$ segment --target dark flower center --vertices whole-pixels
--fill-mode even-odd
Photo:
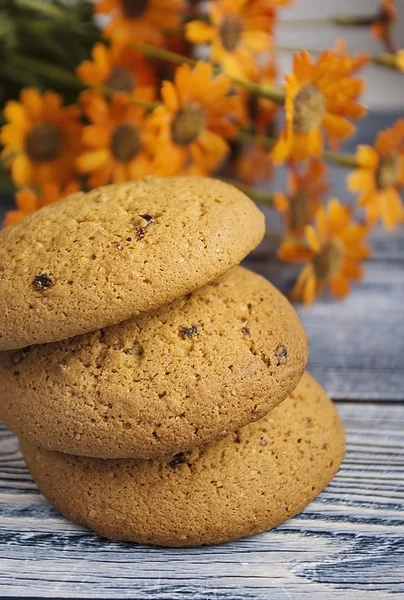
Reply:
[[[136,80],[135,76],[128,68],[118,66],[113,68],[111,72],[109,77],[106,82],[106,86],[116,91],[121,92],[131,93],[135,88],[136,84]]]
[[[399,156],[397,152],[391,151],[381,156],[378,168],[376,172],[376,183],[378,188],[382,189],[394,186],[398,183],[399,176],[400,166]]]
[[[308,216],[309,200],[307,196],[308,195],[301,191],[290,197],[290,208],[289,213],[290,225],[290,229],[294,231],[299,231],[307,224],[308,220]]]
[[[220,27],[220,38],[223,46],[226,51],[231,52],[236,48],[240,41],[243,28],[241,20],[237,16],[233,15],[227,15],[224,19]]]
[[[28,134],[25,141],[25,149],[27,154],[33,161],[40,162],[48,162],[54,160],[61,153],[63,145],[63,136],[56,126],[50,123],[42,123],[33,127],[31,131]]]
[[[308,85],[300,89],[293,101],[294,106],[293,125],[293,130],[298,133],[308,133],[308,132],[318,128],[321,124],[325,111],[325,100],[321,91],[316,86]]]
[[[326,241],[315,255],[313,259],[313,264],[314,272],[317,278],[324,281],[328,280],[338,273],[342,265],[344,253],[343,245],[338,238],[332,238]]]
[[[202,106],[195,102],[190,102],[178,110],[178,111],[172,123],[171,130],[173,141],[180,146],[186,146],[195,141],[203,130],[206,124],[206,119],[205,112]]]
[[[114,157],[121,162],[128,162],[134,158],[139,152],[141,148],[141,139],[138,130],[135,126],[128,124],[119,124],[114,130],[111,136],[110,145],[110,149]]]
[[[121,0],[122,9],[126,17],[130,19],[137,19],[141,17],[147,9],[149,4],[149,0]]]

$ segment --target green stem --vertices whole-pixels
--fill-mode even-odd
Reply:
[[[322,153],[321,157],[325,160],[340,166],[355,168],[359,166],[356,160],[355,155],[346,153],[340,153],[326,150]],[[236,136],[237,141],[251,143],[262,147],[266,150],[272,149],[276,142],[276,138],[274,138],[263,136],[255,135],[244,130],[240,130]]]
[[[279,20],[280,25],[295,26],[314,26],[335,25],[343,27],[362,27],[369,26],[377,19],[377,15],[368,16],[354,15],[337,15],[327,18],[299,19],[283,19]]]
[[[243,79],[241,79],[227,75],[230,80],[234,83],[242,86],[252,93],[268,99],[279,105],[283,105],[285,100],[285,92],[281,89],[274,86],[266,85],[262,85]],[[147,44],[137,43],[133,43],[132,46],[140,52],[150,57],[162,59],[175,64],[187,64],[194,67],[197,64],[198,60],[184,56],[180,54],[162,48],[158,48]],[[216,73],[223,72],[218,65],[213,65]]]
[[[84,89],[85,86],[82,83],[75,75],[66,69],[48,63],[35,58],[35,60],[26,56],[16,54],[12,54],[12,63],[19,68],[25,69],[30,72],[44,77],[49,81],[53,81],[75,87],[78,89]]]
[[[382,66],[387,66],[399,70],[401,70],[398,64],[396,54],[387,52],[374,55],[369,55],[368,59],[371,63]],[[276,45],[276,50],[283,52],[291,52],[289,53],[301,52],[301,48],[292,46]],[[323,53],[326,49],[312,48],[308,48],[304,48],[312,55],[319,55]]]
[[[402,71],[398,63],[397,56],[391,53],[382,53],[371,58],[373,63],[381,66],[385,66]]]
[[[137,50],[141,53],[153,58],[158,58],[174,64],[187,64],[190,66],[194,66],[197,64],[197,60],[163,48],[158,48],[148,44],[134,42],[131,44],[133,48]]]
[[[335,164],[339,166],[347,167],[352,168],[358,168],[358,164],[355,155],[351,154],[334,152],[335,151],[327,151],[322,152],[322,158],[327,161]]]
[[[150,102],[137,99],[133,97],[129,97],[129,102],[134,105],[147,110],[151,112],[156,108],[162,105],[160,102]],[[113,96],[119,92],[107,86],[96,86],[93,88],[98,90],[109,99],[113,97]]]
[[[218,177],[222,181],[223,181],[232,185],[238,189],[257,202],[271,206],[273,205],[273,196],[259,189],[241,182],[232,178]]]

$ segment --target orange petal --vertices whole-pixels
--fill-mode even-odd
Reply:
[[[375,176],[374,172],[366,169],[358,169],[350,173],[347,177],[347,181],[348,189],[353,192],[357,191],[361,191],[367,193],[375,189]]]
[[[340,139],[344,139],[350,135],[355,131],[355,127],[348,120],[343,117],[329,113],[326,113],[323,119],[323,123],[322,124],[324,128],[330,136]]]
[[[162,84],[161,91],[162,100],[170,111],[178,111],[180,104],[177,93],[176,89],[172,82],[168,81],[164,81]]]
[[[47,115],[42,115],[42,109],[43,103],[42,98],[39,92],[36,88],[26,88],[21,91],[21,99],[33,120],[38,120],[42,117]]]
[[[357,162],[363,167],[374,170],[376,169],[379,163],[379,156],[375,149],[370,146],[366,145],[361,145],[357,147],[356,158]]]
[[[274,192],[273,197],[273,205],[279,212],[283,213],[287,212],[287,211],[289,207],[289,201],[287,196],[283,193],[278,191],[279,192]]]
[[[7,227],[19,222],[27,216],[27,215],[28,214],[23,211],[19,210],[11,210],[6,213],[4,221],[4,226]]]
[[[16,194],[15,201],[18,208],[22,211],[28,213],[34,212],[37,208],[38,198],[31,188],[27,188],[21,190]]]
[[[358,263],[351,260],[346,260],[342,268],[342,272],[348,279],[352,280],[357,281],[361,279],[363,275],[363,269]]]
[[[318,252],[320,248],[320,241],[319,241],[317,233],[313,226],[309,225],[305,227],[305,236],[310,249],[314,253]]]
[[[336,275],[330,280],[329,284],[333,295],[339,299],[342,299],[348,295],[350,291],[350,287],[348,279],[341,273],[341,274]]]
[[[109,129],[110,128],[106,129],[101,126],[97,125],[88,125],[83,128],[82,138],[83,144],[90,148],[97,148],[104,147],[108,146],[110,138],[110,133]]]
[[[308,248],[296,242],[284,242],[279,248],[277,253],[279,258],[287,262],[296,262],[307,261],[311,260],[313,255],[312,251]]]
[[[329,201],[327,208],[328,208],[328,220],[329,228],[328,230],[330,234],[335,234],[340,232],[345,229],[348,225],[350,221],[350,211],[348,207],[343,205],[336,199],[334,198]]]
[[[28,118],[27,113],[23,105],[15,101],[8,101],[4,109],[4,115],[7,121],[14,122],[20,126],[24,128],[28,126]]]
[[[105,149],[101,149],[101,150],[86,152],[82,154],[78,157],[76,162],[77,168],[80,173],[89,173],[98,169],[102,168],[110,159],[109,152]]]
[[[304,286],[303,293],[303,302],[306,307],[312,304],[317,294],[317,281],[315,276],[312,271],[309,276],[307,276]]]
[[[383,222],[386,228],[390,230],[394,229],[400,222],[404,222],[404,209],[402,201],[398,192],[393,188],[388,188],[381,193],[381,200],[382,204],[381,209]]]
[[[242,39],[246,46],[253,52],[262,52],[268,50],[272,47],[272,39],[269,33],[261,30],[252,30],[248,31],[244,31],[242,35]]]
[[[21,153],[12,161],[11,166],[11,173],[12,179],[16,185],[21,186],[26,185],[31,183],[32,172],[31,163],[27,156],[25,154]]]
[[[214,38],[215,29],[213,26],[206,23],[202,21],[196,20],[189,22],[186,26],[186,39],[193,43],[197,44],[210,42]]]

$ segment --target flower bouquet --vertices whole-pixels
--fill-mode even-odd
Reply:
[[[349,294],[351,282],[362,278],[362,262],[370,255],[369,234],[379,220],[390,230],[404,220],[404,207],[398,191],[404,183],[404,118],[378,134],[373,146],[359,145],[353,154],[341,152],[341,144],[355,132],[355,122],[367,114],[360,98],[366,84],[360,73],[368,62],[399,71],[404,71],[404,51],[395,49],[392,36],[396,8],[392,0],[383,0],[377,13],[366,16],[338,16],[331,20],[340,27],[365,27],[381,41],[381,53],[348,55],[344,42],[337,42],[332,49],[323,51],[283,48],[275,43],[276,27],[289,0],[213,0],[206,2],[179,0],[105,0],[65,3],[55,0],[16,0],[12,3],[0,3],[0,85],[3,120],[0,131],[2,183],[15,191],[16,208],[5,215],[6,227],[45,205],[57,201],[80,188],[86,190],[106,184],[135,180],[151,175],[164,176],[188,173],[220,177],[232,183],[258,202],[272,207],[281,213],[284,225],[282,235],[275,234],[278,255],[283,261],[304,263],[291,296],[309,305],[326,287],[339,299]],[[329,195],[328,162],[347,169],[347,188],[357,195],[354,209]],[[283,78],[278,75],[277,56],[280,51],[294,51],[293,70]],[[280,167],[287,170],[287,189],[270,191],[274,171]]]

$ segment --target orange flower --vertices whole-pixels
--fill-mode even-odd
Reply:
[[[349,136],[355,129],[346,117],[357,118],[365,115],[365,108],[355,100],[364,88],[363,80],[349,76],[352,71],[352,60],[347,56],[337,56],[333,51],[325,51],[319,57],[316,63],[313,63],[308,51],[295,54],[293,73],[286,76],[285,124],[283,131],[272,152],[273,161],[278,164],[287,159],[304,160],[311,156],[319,156],[323,148],[323,131],[329,135],[331,140],[335,142]]]
[[[392,27],[396,19],[397,12],[395,5],[395,0],[382,0],[379,12],[377,16],[373,21],[371,25],[371,30],[374,36],[383,42],[388,52],[394,53],[395,49],[392,39]]]
[[[350,73],[355,73],[360,70],[368,64],[369,60],[369,54],[365,52],[359,52],[354,55],[350,55],[351,65]],[[345,39],[339,39],[335,42],[333,50],[337,56],[343,59],[347,56],[347,45]]]
[[[91,86],[105,86],[117,92],[133,93],[135,89],[146,87],[146,88],[155,89],[156,78],[150,65],[145,61],[144,56],[134,51],[132,47],[128,45],[119,44],[115,42],[109,47],[101,43],[95,44],[92,50],[92,60],[83,61],[77,68],[77,74],[84,83]]]
[[[86,104],[85,111],[90,123],[83,130],[83,145],[88,149],[77,158],[77,168],[80,173],[89,175],[89,185],[94,188],[111,182],[118,183],[130,180],[135,180],[150,174],[152,141],[145,114],[145,110],[132,104],[128,96],[121,94],[115,94],[110,103],[100,95],[95,96]],[[151,100],[147,96],[145,90],[135,92],[133,97],[145,101]]]
[[[392,128],[383,131],[378,134],[374,147],[362,145],[358,147],[356,158],[360,167],[348,176],[348,186],[351,191],[361,192],[358,201],[359,206],[364,207],[369,220],[372,224],[380,218],[387,229],[392,229],[399,223],[404,221],[404,207],[398,191],[404,184],[404,119],[399,119]]]
[[[279,258],[289,262],[307,261],[308,262],[301,272],[292,292],[292,299],[301,300],[309,306],[318,295],[328,286],[333,294],[340,299],[344,298],[350,291],[350,282],[361,279],[363,271],[359,263],[370,255],[370,248],[364,243],[364,239],[368,233],[368,228],[363,224],[353,222],[350,209],[335,199],[331,199],[326,207],[320,206],[316,213],[315,226],[306,226],[305,231],[306,245],[300,242],[286,242],[279,248]]]
[[[300,173],[294,165],[288,173],[288,195],[278,191],[274,193],[274,207],[280,212],[285,215],[286,229],[288,234],[295,237],[300,238],[304,235],[305,227],[311,223],[317,210],[320,206],[322,202],[322,196],[328,191],[329,186],[325,178],[327,173],[327,167],[323,162],[317,159],[313,159],[303,171]]]
[[[40,186],[51,181],[57,181],[60,185],[64,185],[74,177],[74,162],[80,148],[80,135],[81,129],[79,109],[75,106],[61,107],[62,101],[60,94],[52,92],[47,92],[42,95],[34,87],[21,90],[20,101],[9,101],[4,110],[4,115],[8,123],[1,128],[0,140],[4,146],[3,157],[12,156],[9,162],[13,181],[19,186],[31,184],[35,186]]]
[[[201,174],[206,174],[215,169],[229,152],[229,144],[225,141],[235,135],[236,129],[235,121],[240,117],[242,108],[240,99],[236,94],[230,95],[231,83],[224,74],[213,76],[213,66],[206,62],[199,62],[192,70],[187,64],[177,68],[174,78],[174,82],[164,81],[161,92],[163,105],[155,109],[150,119],[157,135],[156,150],[156,169],[162,175],[169,175],[186,171]]]
[[[199,20],[192,21],[186,25],[186,38],[194,44],[207,43],[211,44],[211,59],[220,64],[227,73],[235,77],[250,78],[256,72],[256,53],[269,50],[273,44],[272,33],[276,17],[275,7],[284,4],[288,4],[291,0],[219,0],[215,2],[211,2],[209,8],[209,23]]]
[[[164,30],[177,29],[181,26],[182,12],[185,7],[184,0],[98,0],[95,9],[96,13],[107,14],[109,20],[104,30],[105,35],[110,38],[125,42],[149,43],[155,45],[163,45],[165,39]]]
[[[52,183],[44,184],[38,196],[31,188],[25,188],[16,193],[15,200],[17,206],[17,210],[8,211],[5,218],[4,225],[7,226],[18,222],[42,207],[54,203],[63,198],[80,190],[78,182],[72,181],[66,185],[62,190],[57,183]]]
[[[272,163],[266,151],[262,147],[256,146],[243,148],[236,160],[234,167],[237,178],[243,183],[249,184],[268,183],[272,176]]]

